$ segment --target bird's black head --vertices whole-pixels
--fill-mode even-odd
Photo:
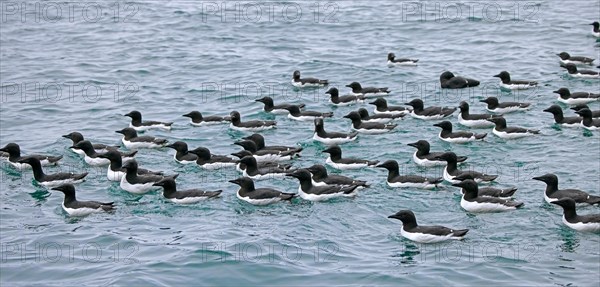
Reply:
[[[208,159],[211,157],[211,153],[209,149],[204,147],[198,147],[188,152],[196,155],[200,158],[204,159]]]
[[[10,154],[12,156],[20,156],[20,148],[18,144],[14,143],[8,143],[8,144],[1,148],[0,151],[6,152]]]
[[[430,146],[430,144],[425,140],[420,140],[418,141],[413,143],[409,143],[406,145],[414,147],[420,150],[422,149],[426,149],[429,150]]]
[[[383,163],[376,166],[376,167],[380,168],[384,168],[390,170],[398,170],[399,166],[397,162],[398,161],[392,160],[388,160]]]
[[[246,157],[247,156],[252,156],[252,153],[246,150],[243,150],[235,153],[231,153],[231,155],[235,156],[241,159],[242,158]]]
[[[138,164],[136,160],[135,159],[131,159],[123,164],[122,168],[133,171],[137,171],[138,167]]]
[[[333,87],[331,88],[327,91],[324,93],[329,94],[332,96],[338,96],[339,94],[339,92],[337,88]]]
[[[258,99],[254,100],[257,102],[259,102],[269,105],[273,105],[274,103],[273,99],[271,97],[265,96],[265,97]]]
[[[64,196],[75,196],[75,189],[73,185],[74,184],[65,184],[58,186],[50,189],[62,192],[66,195]]]
[[[455,77],[455,76],[452,72],[446,71],[447,72],[443,72],[440,76],[440,81],[443,82]]]
[[[505,83],[510,82],[511,78],[510,79],[510,75],[507,71],[503,71],[498,74],[493,76],[493,77],[497,77],[500,78],[503,83]]]
[[[584,108],[574,112],[584,118],[591,118],[593,114],[591,110],[588,108]]]
[[[598,31],[600,28],[600,23],[596,21],[588,25],[592,25],[594,29],[594,31]]]
[[[489,97],[483,100],[480,100],[480,102],[487,103],[489,105],[498,105],[499,101],[498,102],[498,98],[494,97]]]
[[[346,87],[350,87],[353,91],[354,92],[358,92],[362,90],[362,87],[360,83],[356,82],[353,82],[347,85],[346,86]]]
[[[566,97],[570,96],[570,90],[568,88],[562,87],[564,88],[559,88],[559,89],[552,92],[557,94],[562,98],[568,98]]]
[[[117,133],[123,134],[126,138],[130,138],[137,137],[137,133],[135,129],[128,127],[121,130],[115,131]]]
[[[316,128],[320,128],[324,127],[324,122],[322,118],[315,118],[314,123],[314,124]]]
[[[165,189],[176,189],[176,183],[174,178],[172,177],[166,177],[157,182],[152,185],[155,186],[159,186],[164,188]]]
[[[91,142],[87,140],[85,140],[78,142],[78,143],[71,147],[72,148],[80,149],[87,153],[90,152],[95,152],[95,151]]]
[[[361,120],[361,117],[359,113],[355,111],[353,111],[349,113],[348,114],[343,116],[343,118],[347,118],[353,121],[357,120]]]
[[[409,102],[405,103],[405,105],[408,105],[413,107],[414,109],[421,110],[423,109],[424,105],[423,101],[420,99],[414,99]]]
[[[247,177],[239,177],[239,178],[227,181],[229,182],[238,185],[243,188],[252,188],[254,187],[254,183],[252,179]]]
[[[115,160],[120,160],[121,158],[121,156],[119,152],[114,150],[109,150],[109,151],[97,155],[98,157],[103,158],[109,159],[111,162]]]
[[[193,111],[186,114],[182,115],[184,117],[188,117],[194,120],[202,120],[203,116],[202,115],[199,111]]]
[[[413,222],[413,220],[416,224],[416,219],[414,214],[412,211],[408,210],[402,210],[392,215],[388,216],[388,218],[391,218],[400,220],[404,223]]]
[[[322,151],[322,153],[328,153],[333,156],[334,155],[341,155],[342,151],[340,147],[336,145],[333,145]]]
[[[465,101],[461,101],[459,104],[458,108],[463,112],[468,111],[469,109],[469,104]]]
[[[250,140],[243,140],[241,141],[237,141],[233,143],[236,145],[238,145],[242,147],[246,150],[252,152],[250,153],[254,153],[259,150],[255,142]]]
[[[179,141],[177,141],[171,144],[167,145],[166,146],[166,147],[174,149],[179,152],[185,152],[188,150],[188,146],[185,142]]]
[[[437,123],[432,126],[434,126],[442,128],[444,130],[452,130],[452,123],[448,121],[443,121],[438,123]]]
[[[559,56],[562,60],[566,60],[570,58],[570,55],[566,52],[562,52],[556,55]]]
[[[567,64],[563,66],[562,67],[566,69],[567,69],[568,73],[573,74],[573,73],[577,73],[577,68],[575,64],[574,64],[571,63]]]
[[[506,127],[506,119],[504,117],[498,116],[500,117],[492,117],[485,120],[492,122],[497,125],[495,126],[502,127]]]
[[[562,209],[568,209],[575,210],[576,206],[576,202],[571,198],[561,198],[561,199],[554,201],[550,202],[553,204],[559,205],[560,206],[564,208]]]
[[[263,136],[259,134],[255,133],[249,136],[244,137],[241,139],[252,141],[258,144],[260,142],[264,143],[264,141],[265,141]]]
[[[562,114],[562,108],[559,106],[555,104],[543,110],[543,112],[548,112],[554,114]]]
[[[230,112],[230,115],[232,122],[238,121],[239,122],[241,120],[241,116],[239,112],[234,110],[235,111]]]
[[[571,107],[571,110],[578,111],[585,108],[589,109],[589,106],[585,104],[581,104],[577,105],[573,107]]]
[[[39,165],[41,166],[39,159],[32,157],[26,157],[19,160],[18,161],[19,163],[23,163],[28,164],[33,166],[34,165]]]
[[[374,105],[377,107],[387,107],[387,102],[384,98],[380,97],[374,101],[369,103],[369,104]]]
[[[295,70],[293,73],[293,79],[297,80],[300,79],[300,72],[299,70]]]
[[[388,53],[387,59],[391,61],[393,61],[395,58],[395,54],[393,53]]]
[[[440,155],[435,157],[435,159],[442,160],[444,160],[448,162],[455,162],[457,161],[457,157],[455,153],[453,152],[446,152]]]
[[[257,166],[257,162],[255,158],[252,156],[243,156],[245,157],[241,158],[240,162],[248,166]]]
[[[327,176],[327,171],[324,165],[316,164],[315,165],[308,167],[307,170],[317,177]]]
[[[291,105],[284,108],[290,112],[290,114],[297,115],[295,114],[299,114],[301,113],[300,108],[296,105]]]
[[[363,108],[360,108],[359,107],[358,112],[361,118],[368,118],[369,116],[369,111],[368,113],[367,109]]]
[[[139,111],[135,110],[123,115],[132,118],[132,120],[140,120],[141,122],[142,117],[141,113]]]
[[[291,173],[286,174],[286,176],[288,176],[296,178],[302,181],[309,180],[311,180],[311,173],[306,169],[299,169]]]
[[[466,190],[476,190],[478,187],[477,183],[472,179],[465,179],[461,181],[462,182],[452,184],[453,186],[458,187],[464,188]]]
[[[532,179],[544,182],[547,184],[551,185],[558,184],[558,177],[554,174],[549,173],[541,176],[535,177],[532,178]]]
[[[78,132],[71,132],[71,133],[64,135],[62,135],[62,137],[73,140],[72,141],[74,145],[75,144],[79,142],[84,140],[84,138],[82,134]]]

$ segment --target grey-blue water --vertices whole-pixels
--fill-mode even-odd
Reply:
[[[599,286],[600,240],[597,234],[578,233],[562,225],[560,209],[543,201],[544,184],[530,178],[552,171],[560,177],[560,187],[574,187],[599,195],[600,143],[598,132],[557,128],[544,108],[556,102],[555,88],[568,87],[573,91],[599,91],[599,81],[567,78],[555,54],[563,51],[599,59],[600,48],[588,24],[600,20],[600,1],[403,2],[395,1],[270,2],[266,3],[210,1],[87,2],[3,1],[0,27],[1,145],[17,141],[26,153],[64,154],[61,165],[46,170],[90,171],[87,181],[77,186],[79,199],[116,201],[118,212],[71,220],[61,209],[62,196],[33,185],[31,171],[18,172],[2,164],[0,279],[3,285],[295,285],[520,285]],[[174,150],[142,150],[137,157],[142,167],[179,173],[178,184],[180,188],[224,189],[222,198],[184,207],[167,202],[159,192],[133,197],[105,179],[105,168],[92,168],[68,149],[70,142],[60,136],[76,130],[94,142],[120,144],[120,136],[113,131],[129,125],[125,113],[137,108],[148,119],[176,122],[171,132],[150,131],[146,134],[187,142],[191,147],[206,146],[219,155],[240,150],[232,143],[247,134],[230,130],[227,125],[197,128],[181,115],[192,110],[223,115],[238,109],[244,119],[277,119],[278,129],[263,132],[268,144],[302,145],[305,150],[293,166],[302,167],[325,162],[324,145],[312,141],[312,124],[263,113],[254,99],[270,94],[278,102],[304,102],[309,110],[334,111],[335,117],[324,122],[328,130],[349,131],[350,123],[341,116],[358,107],[330,107],[322,89],[299,92],[290,85],[291,73],[297,68],[305,75],[328,79],[345,94],[350,90],[343,86],[355,80],[370,86],[387,86],[393,91],[387,101],[398,105],[418,96],[428,105],[457,105],[460,100],[470,101],[473,113],[484,111],[480,99],[489,96],[534,103],[531,111],[507,115],[509,124],[541,129],[541,135],[509,142],[489,134],[486,141],[457,146],[440,141],[435,123],[407,118],[391,134],[366,136],[343,146],[344,155],[380,160],[397,159],[403,172],[440,176],[442,170],[418,168],[410,159],[414,149],[405,145],[422,138],[431,142],[433,150],[451,150],[470,157],[462,168],[500,174],[496,186],[518,186],[516,199],[525,202],[525,208],[512,212],[474,215],[461,210],[459,190],[446,184],[434,191],[389,188],[385,184],[385,172],[376,168],[342,172],[370,182],[372,187],[361,192],[357,198],[314,203],[301,200],[264,207],[254,207],[235,198],[236,187],[226,181],[240,176],[235,170],[205,171],[193,166],[181,166],[173,160]],[[471,229],[464,241],[430,245],[415,244],[400,236],[401,223],[386,218],[400,209],[412,209],[420,223]],[[459,91],[440,91],[437,76],[446,70],[483,81],[480,87]],[[516,79],[539,80],[540,88],[516,93],[499,91],[495,75],[505,69]],[[418,67],[389,69],[386,65],[386,53],[421,59]],[[296,192],[297,181],[271,179],[256,184]],[[581,207],[579,213],[597,213],[597,207]],[[450,120],[461,130],[454,115]]]

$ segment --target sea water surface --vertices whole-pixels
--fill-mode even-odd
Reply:
[[[1,103],[0,114],[0,145],[18,142],[24,152],[64,155],[60,165],[46,171],[89,171],[88,181],[76,186],[80,200],[114,201],[119,209],[113,214],[100,214],[78,219],[69,218],[61,209],[62,196],[33,184],[31,171],[19,172],[2,163],[0,190],[0,282],[7,286],[56,285],[304,285],[400,285],[599,286],[600,236],[576,232],[562,225],[560,209],[543,201],[544,184],[530,178],[549,172],[558,174],[561,188],[573,187],[600,195],[600,134],[555,127],[550,114],[541,111],[557,101],[552,91],[563,86],[575,91],[599,92],[599,81],[571,79],[559,66],[556,54],[562,51],[600,59],[599,43],[591,34],[591,22],[600,20],[600,1],[338,1],[252,2],[198,1],[92,2],[2,1],[0,60]],[[244,119],[276,119],[279,128],[263,132],[268,144],[302,145],[302,157],[292,162],[297,168],[325,162],[324,145],[312,141],[312,124],[265,113],[254,99],[269,95],[277,102],[306,103],[308,110],[334,111],[334,118],[325,120],[326,130],[349,131],[351,122],[341,116],[362,106],[372,109],[369,104],[339,108],[328,105],[324,88],[298,91],[290,85],[292,71],[298,69],[305,75],[327,79],[345,95],[351,81],[390,88],[389,104],[401,104],[419,97],[428,105],[457,106],[460,101],[469,101],[472,113],[485,111],[480,99],[495,95],[502,101],[525,101],[534,104],[528,112],[507,115],[509,124],[542,130],[540,136],[508,141],[489,134],[487,140],[458,146],[438,140],[439,129],[431,122],[407,118],[390,134],[360,136],[357,141],[342,145],[344,155],[379,160],[397,159],[403,172],[440,177],[443,170],[419,168],[410,159],[415,150],[405,144],[421,139],[430,141],[434,150],[450,150],[470,158],[461,168],[499,174],[495,187],[517,186],[516,199],[526,204],[518,211],[490,214],[470,214],[461,209],[459,190],[445,183],[434,191],[388,188],[385,183],[386,172],[373,168],[342,172],[372,184],[355,198],[315,203],[301,200],[264,207],[252,206],[235,198],[236,186],[227,182],[239,176],[235,170],[208,171],[174,162],[172,149],[141,150],[136,158],[142,167],[178,174],[178,188],[223,189],[222,198],[188,206],[173,205],[156,192],[141,196],[130,195],[105,179],[105,168],[93,168],[68,150],[70,142],[60,136],[76,130],[95,143],[121,144],[117,130],[129,125],[124,113],[139,109],[146,119],[175,122],[172,131],[149,131],[145,134],[188,142],[189,147],[206,146],[215,154],[227,154],[240,150],[233,142],[248,134],[230,130],[227,125],[197,128],[181,115],[194,110],[221,116],[238,109]],[[401,209],[413,209],[419,223],[471,229],[464,241],[429,245],[413,243],[400,236],[400,222],[386,218]],[[437,77],[446,70],[482,81],[481,87],[458,91],[441,91]],[[511,93],[498,89],[496,74],[506,69],[516,79],[538,80],[537,89]],[[386,53],[420,59],[418,67],[387,68]],[[288,179],[269,179],[255,184],[295,193],[299,182]],[[597,207],[581,207],[580,214],[598,213]],[[450,119],[457,129],[465,129],[457,125],[456,114]]]

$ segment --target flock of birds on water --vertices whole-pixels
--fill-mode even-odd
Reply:
[[[189,118],[191,126],[229,124],[231,129],[253,133],[235,142],[243,150],[227,155],[215,155],[206,147],[191,149],[182,140],[170,143],[165,139],[139,134],[152,129],[170,130],[173,122],[143,121],[140,111],[132,111],[124,115],[131,118],[130,126],[115,132],[122,135],[122,144],[128,151],[119,150],[120,146],[93,144],[77,131],[62,136],[73,142],[69,149],[83,157],[89,166],[108,166],[106,176],[108,181],[119,182],[120,189],[133,194],[142,195],[161,188],[165,199],[178,204],[191,204],[221,196],[221,190],[209,191],[198,189],[180,190],[176,184],[177,174],[167,175],[162,172],[140,168],[134,157],[140,149],[170,148],[176,151],[174,158],[179,164],[195,164],[204,169],[236,168],[243,176],[228,181],[238,186],[237,198],[254,205],[266,205],[298,198],[311,201],[321,201],[342,197],[354,197],[362,189],[370,186],[367,182],[335,174],[329,174],[325,165],[316,164],[307,168],[296,168],[288,163],[299,156],[303,148],[298,146],[267,145],[264,137],[256,132],[276,128],[277,121],[261,120],[243,121],[239,112],[233,111],[227,116],[204,116],[199,110],[182,115]],[[356,140],[359,135],[385,134],[398,127],[394,122],[408,115],[419,120],[443,120],[432,125],[440,128],[439,138],[447,142],[461,144],[484,139],[488,134],[465,131],[453,131],[452,123],[446,120],[458,110],[458,124],[472,129],[491,128],[494,135],[507,140],[537,135],[540,131],[521,127],[507,125],[506,115],[515,112],[525,112],[531,108],[531,103],[515,102],[500,102],[495,96],[482,100],[489,114],[470,114],[468,102],[462,101],[458,107],[426,106],[422,99],[414,99],[402,105],[389,105],[385,98],[391,91],[385,87],[363,87],[358,81],[345,85],[353,91],[343,96],[336,87],[328,88],[331,105],[346,106],[366,102],[375,106],[373,114],[363,107],[342,116],[351,121],[352,132],[326,131],[323,119],[334,117],[332,112],[307,111],[302,103],[275,103],[271,96],[258,99],[266,113],[282,114],[293,120],[314,122],[313,139],[329,146],[321,152],[329,154],[324,163],[336,170],[371,168],[387,169],[388,175],[386,181],[390,187],[404,188],[433,189],[445,181],[461,189],[462,196],[460,204],[465,211],[473,213],[510,211],[522,207],[523,203],[513,199],[517,187],[503,189],[482,185],[494,181],[498,176],[458,168],[458,164],[467,160],[466,156],[457,155],[453,152],[431,152],[429,142],[422,140],[407,144],[416,149],[413,159],[416,164],[423,167],[444,166],[443,177],[437,178],[400,174],[398,162],[394,160],[380,161],[343,156],[340,145]],[[115,211],[114,202],[81,201],[77,199],[74,184],[83,182],[88,173],[45,173],[42,167],[57,164],[63,156],[37,155],[21,155],[19,144],[9,143],[0,149],[1,154],[17,170],[32,169],[36,184],[64,193],[63,210],[71,216],[85,216],[93,213]],[[546,184],[544,198],[547,202],[563,207],[563,224],[573,229],[586,232],[600,232],[600,214],[577,215],[576,204],[600,204],[600,196],[591,195],[578,189],[559,189],[557,176],[550,173],[532,178]],[[564,86],[556,90],[557,101],[571,107],[577,115],[565,117],[561,106],[555,104],[543,110],[553,115],[555,124],[565,127],[582,128],[592,131],[600,129],[600,110],[591,110],[588,104],[600,101],[600,93],[586,92],[572,92]],[[453,229],[441,226],[418,225],[414,213],[409,210],[402,210],[387,217],[402,221],[401,236],[424,244],[464,238],[469,229]],[[599,71],[577,68],[593,65],[594,59],[560,52],[560,65],[573,78],[600,79]],[[289,193],[274,189],[254,186],[256,180],[291,177],[299,181],[298,193]],[[479,86],[478,80],[455,75],[447,70],[440,77],[440,86],[445,89],[459,89]],[[494,76],[501,80],[500,87],[506,90],[519,90],[533,88],[539,84],[535,81],[513,80],[506,70]],[[302,78],[299,71],[293,71],[292,85],[300,89],[328,86],[328,81],[315,78]],[[388,66],[417,66],[418,59],[396,58],[395,53],[388,53]],[[593,35],[600,38],[600,24],[594,21]]]

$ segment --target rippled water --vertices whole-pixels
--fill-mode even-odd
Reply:
[[[116,201],[119,210],[113,215],[96,215],[81,219],[67,218],[60,206],[63,197],[33,185],[31,172],[17,173],[3,163],[1,187],[1,283],[13,285],[51,284],[250,285],[442,285],[560,285],[599,286],[599,235],[574,232],[561,224],[561,210],[543,202],[543,184],[529,178],[548,172],[558,173],[562,187],[574,187],[599,194],[600,144],[598,133],[556,128],[543,109],[555,102],[554,89],[565,86],[578,91],[599,91],[599,82],[571,79],[558,66],[558,51],[600,59],[600,50],[588,24],[600,18],[599,1],[467,2],[402,2],[393,1],[271,2],[257,6],[249,2],[203,2],[183,1],[126,3],[100,2],[2,2],[1,36],[1,145],[17,141],[26,153],[40,152],[65,155],[61,165],[47,170],[89,170],[88,180],[77,187],[81,199]],[[59,136],[76,130],[95,142],[118,144],[120,139],[114,131],[129,124],[122,114],[137,108],[145,118],[176,122],[171,132],[147,132],[157,136],[186,141],[191,147],[206,146],[219,155],[238,151],[233,142],[245,134],[222,127],[192,128],[181,115],[195,109],[208,114],[226,114],[235,108],[247,119],[278,119],[278,129],[264,132],[269,144],[303,145],[303,157],[293,163],[299,167],[324,162],[323,145],[312,141],[312,124],[297,122],[263,113],[254,99],[270,94],[278,101],[305,102],[309,110],[334,111],[336,118],[325,121],[327,130],[348,130],[350,123],[340,117],[356,107],[335,108],[327,104],[323,89],[299,92],[288,83],[295,68],[307,75],[327,78],[344,93],[351,80],[374,86],[388,86],[393,92],[387,101],[397,105],[419,96],[429,105],[455,105],[462,100],[470,101],[474,112],[484,110],[478,100],[493,95],[502,99],[533,102],[530,112],[508,115],[508,123],[542,130],[541,136],[507,142],[490,135],[486,141],[456,146],[439,141],[434,123],[407,119],[390,135],[360,137],[358,141],[343,146],[344,154],[379,160],[398,159],[404,172],[441,176],[441,169],[420,169],[411,162],[412,149],[405,144],[426,138],[435,150],[452,150],[470,158],[464,167],[499,174],[498,186],[518,186],[517,199],[526,203],[523,209],[508,213],[471,215],[459,208],[459,191],[448,185],[434,191],[387,188],[383,170],[368,169],[343,173],[373,183],[355,199],[314,203],[298,200],[291,203],[255,208],[235,198],[236,187],[226,181],[239,175],[234,171],[204,171],[192,166],[179,166],[172,158],[173,150],[142,150],[137,157],[141,166],[179,173],[178,186],[224,190],[222,198],[190,206],[179,206],[166,202],[158,192],[141,197],[129,195],[105,180],[105,168],[91,168],[67,149],[70,143]],[[400,223],[385,218],[401,209],[413,209],[419,222],[471,229],[465,241],[432,245],[416,244],[400,237]],[[483,81],[480,87],[462,91],[440,91],[437,78],[445,69]],[[494,75],[505,69],[516,79],[536,79],[542,85],[537,89],[513,94],[499,91]],[[385,66],[386,53],[421,59],[418,67],[390,69]],[[272,179],[257,184],[296,192],[297,181]],[[583,207],[580,213],[596,213],[596,207]]]

